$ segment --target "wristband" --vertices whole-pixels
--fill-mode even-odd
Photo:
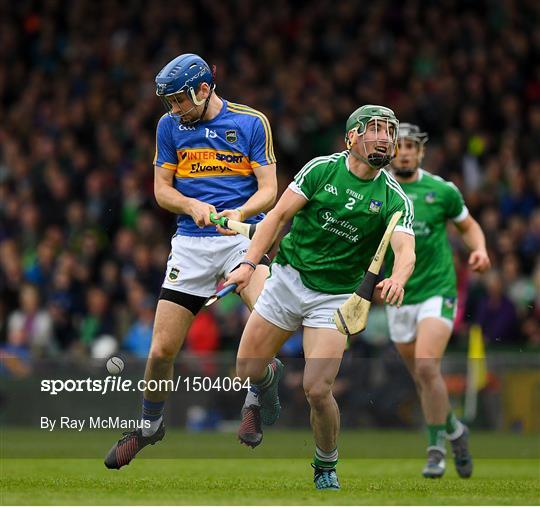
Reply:
[[[244,260],[240,262],[239,265],[245,264],[248,265],[254,269],[252,270],[256,270],[257,267],[256,264],[248,260]]]
[[[240,221],[243,222],[245,218],[244,213],[244,212],[241,207],[239,207],[235,209],[240,213]]]

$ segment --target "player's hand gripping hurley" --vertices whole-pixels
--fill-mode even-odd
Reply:
[[[369,267],[361,283],[355,292],[334,312],[334,320],[337,327],[340,332],[346,335],[351,335],[356,334],[364,330],[367,324],[368,315],[377,278],[381,268],[390,239],[395,228],[402,215],[401,211],[393,214]]]
[[[257,224],[250,224],[238,221],[224,217],[218,218],[214,213],[210,213],[210,218],[211,222],[222,227],[230,229],[248,238],[248,239],[252,239],[256,229]]]

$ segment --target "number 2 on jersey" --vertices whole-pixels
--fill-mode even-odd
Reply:
[[[345,205],[345,209],[346,208],[352,211],[354,205],[357,199],[350,197],[349,196],[347,204]]]

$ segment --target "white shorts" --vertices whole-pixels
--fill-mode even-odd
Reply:
[[[302,283],[299,272],[289,265],[283,266],[273,263],[271,267],[271,276],[265,281],[264,288],[255,305],[255,309],[263,318],[282,329],[290,331],[296,331],[301,325],[316,328],[324,328],[337,329],[333,317],[334,312],[342,303],[346,301],[350,294],[333,295],[319,292],[309,289]]]
[[[196,237],[176,235],[171,239],[171,251],[169,255],[164,281],[161,287],[197,296],[206,298],[215,293],[217,283],[232,271],[245,256],[249,245],[249,240],[241,235]]]
[[[452,332],[453,324],[457,310],[457,299],[440,296],[434,296],[418,304],[403,305],[399,308],[387,304],[386,309],[391,340],[396,343],[409,343],[415,340],[417,332],[417,324],[422,320],[429,317],[437,318],[444,322]]]

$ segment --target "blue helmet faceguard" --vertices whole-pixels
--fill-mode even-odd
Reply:
[[[215,87],[214,80],[214,73],[203,59],[197,55],[193,54],[183,54],[170,61],[157,75],[155,79],[156,85],[156,93],[162,101],[168,113],[172,116],[173,104],[178,102],[178,94],[185,93],[193,105],[190,110],[181,114],[179,113],[174,115],[183,123],[188,123],[192,124],[198,122],[204,115],[208,106],[209,100]],[[189,122],[185,122],[181,119],[196,107],[204,104],[204,108],[199,118]],[[207,83],[211,89],[210,93],[206,99],[198,100],[196,96],[200,84]]]

